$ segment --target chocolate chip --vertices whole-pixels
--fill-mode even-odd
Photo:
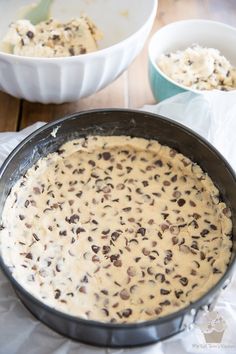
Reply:
[[[155,276],[155,279],[159,282],[163,283],[165,280],[165,275],[161,273],[157,273]]]
[[[57,264],[55,268],[57,272],[61,272],[61,270],[58,264]]]
[[[84,283],[88,283],[88,277],[86,275],[82,278],[81,282]]]
[[[217,268],[213,268],[213,274],[221,274],[222,272]]]
[[[162,312],[162,308],[160,307],[156,307],[158,308],[154,308],[156,309],[154,310],[156,315],[158,315]]]
[[[175,293],[176,298],[179,299],[180,297],[184,292],[181,290],[176,290]]]
[[[147,273],[150,275],[153,275],[154,273],[154,271],[152,267],[148,267],[147,269]]]
[[[117,267],[121,267],[122,265],[122,261],[118,259],[119,260],[115,260],[113,263],[113,265]]]
[[[110,256],[111,263],[112,262],[118,259],[120,256],[119,254],[115,255],[116,254]]]
[[[56,34],[53,34],[52,39],[55,40],[59,40],[60,39],[60,35]]]
[[[128,308],[128,309],[123,310],[122,313],[123,317],[127,318],[132,314],[132,310]]]
[[[108,295],[108,290],[104,289],[102,289],[101,292],[102,293],[105,295]]]
[[[34,37],[34,33],[31,31],[27,31],[26,35],[27,35],[28,38],[32,39]]]
[[[94,167],[96,164],[93,160],[89,160],[88,162],[90,165]]]
[[[80,54],[86,54],[87,53],[87,49],[83,47],[81,48],[80,49]]]
[[[41,192],[39,187],[34,187],[33,190],[34,194],[39,195]]]
[[[128,275],[132,277],[136,275],[136,271],[135,267],[131,266],[129,268],[128,266],[127,273]]]
[[[24,204],[25,207],[27,208],[28,207],[30,203],[29,200],[26,200]]]
[[[142,181],[143,186],[146,187],[149,185],[148,181],[144,181],[146,180]]]
[[[222,211],[225,216],[229,218],[231,217],[231,213],[230,209],[226,207],[226,209],[225,207]]]
[[[172,158],[176,156],[177,152],[175,149],[170,149],[170,153],[169,154],[171,158],[172,156]]]
[[[144,311],[146,312],[145,313],[149,316],[153,316],[154,312],[152,309],[148,309]]]
[[[159,305],[163,306],[167,306],[171,304],[169,300],[165,300],[165,301],[159,303]]]
[[[110,152],[104,152],[103,151],[102,156],[104,160],[108,160],[112,157],[111,156]]]
[[[39,241],[40,239],[34,232],[32,235],[36,241]]]
[[[203,229],[200,233],[201,236],[204,237],[208,234],[209,234],[209,230],[205,229]]]
[[[85,229],[81,227],[79,227],[76,229],[76,233],[77,235],[82,232],[85,232]]]
[[[177,190],[175,191],[174,191],[172,195],[173,195],[173,197],[177,199],[180,198],[181,194],[181,192]]]
[[[120,296],[122,300],[127,300],[131,297],[130,296],[129,292],[125,289],[124,289],[120,292]]]
[[[87,293],[86,288],[85,286],[81,286],[79,289],[79,292],[86,294]]]
[[[150,252],[147,248],[143,248],[142,251],[143,255],[147,256],[151,253]]]
[[[102,253],[104,254],[108,254],[111,250],[110,246],[106,245],[104,245],[102,249]]]
[[[103,313],[108,317],[109,316],[109,312],[106,308],[102,308]]]
[[[200,268],[200,266],[199,262],[198,262],[194,260],[195,261],[193,261],[197,268]]]
[[[161,214],[163,217],[165,221],[168,217],[169,215],[169,213],[161,213]]]
[[[155,181],[159,181],[160,177],[159,173],[158,175],[157,173],[155,176],[154,174],[154,179]],[[161,195],[160,193],[156,193],[154,194],[153,192],[153,196],[154,195],[158,197],[162,196]]]
[[[184,199],[180,198],[177,202],[180,207],[182,207],[186,202]]]
[[[177,180],[177,175],[174,175],[171,179],[172,182],[176,182]]]
[[[127,212],[131,211],[131,207],[126,207],[122,209],[123,211]]]
[[[61,296],[61,293],[60,289],[56,289],[55,291],[55,295],[54,298],[57,299]]]
[[[169,225],[168,224],[164,224],[164,223],[160,225],[161,229],[163,232],[168,229],[169,229]]]
[[[143,236],[145,236],[146,232],[146,229],[142,227],[140,227],[137,231],[137,235],[138,233],[141,234]]]
[[[200,252],[200,259],[203,260],[206,258],[205,253],[201,251]]]
[[[70,47],[68,51],[69,51],[70,55],[73,56],[75,55],[75,52],[73,47]]]
[[[188,226],[192,226],[194,229],[198,229],[199,227],[199,226],[196,220],[192,220],[188,225]]]
[[[59,231],[59,235],[62,236],[67,236],[67,231],[65,230],[63,231]]]
[[[117,163],[116,166],[117,169],[122,170],[123,168],[121,164],[119,163]]]
[[[184,286],[187,286],[188,284],[188,279],[186,277],[182,277],[179,279],[180,283]]]
[[[100,262],[100,260],[98,256],[96,255],[95,254],[92,258],[92,260],[94,263],[99,262]]]
[[[75,214],[72,215],[72,216],[68,218],[67,216],[65,219],[69,224],[73,223],[76,224],[80,219],[79,215]]]
[[[178,238],[174,236],[173,238],[172,236],[172,244],[175,245],[178,243]]]
[[[201,218],[201,215],[197,213],[193,213],[194,220],[195,218],[197,220]]]
[[[112,233],[111,236],[112,241],[116,241],[120,235],[119,233],[115,231],[115,232]]]
[[[163,166],[163,162],[160,160],[156,160],[154,163],[156,166],[161,167]]]
[[[111,192],[111,188],[107,185],[104,187],[103,187],[102,191],[105,193],[110,193]]]
[[[165,180],[164,182],[163,180],[163,185],[166,186],[170,186],[171,184],[169,181]]]
[[[171,258],[167,256],[165,257],[164,258],[164,265],[167,265],[171,260]]]
[[[93,251],[93,252],[97,254],[99,252],[100,248],[100,247],[96,245],[92,245],[91,247]]]
[[[76,192],[76,197],[80,198],[82,196],[83,192],[81,191],[77,193]]]
[[[194,201],[190,200],[189,202],[190,206],[195,207],[196,207],[196,203]]]
[[[216,229],[217,231],[217,226],[213,224],[212,225],[211,223],[210,228],[215,231]]]
[[[116,188],[118,190],[123,190],[125,187],[126,186],[122,183],[121,183],[117,185]]]
[[[132,294],[136,292],[138,288],[138,286],[136,285],[132,285],[130,288],[130,293]]]
[[[25,257],[25,258],[30,259],[32,260],[33,258],[31,251],[30,253],[27,253]]]
[[[161,296],[162,295],[166,295],[170,294],[170,292],[172,291],[168,290],[161,288],[160,291]]]

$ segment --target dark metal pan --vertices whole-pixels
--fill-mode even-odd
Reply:
[[[208,173],[221,193],[221,199],[227,203],[232,212],[233,230],[232,234],[233,246],[231,261],[227,271],[216,285],[197,301],[177,312],[156,320],[133,324],[113,324],[81,319],[59,312],[36,299],[14,280],[8,268],[0,257],[0,262],[2,269],[25,306],[40,320],[56,331],[73,339],[95,345],[113,347],[128,347],[149,344],[171,336],[182,331],[190,326],[204,309],[213,305],[222,288],[227,285],[232,274],[236,256],[236,178],[230,166],[215,148],[197,134],[183,126],[169,119],[156,115],[139,111],[119,109],[105,109],[88,111],[74,114],[48,124],[42,127],[33,133],[17,146],[4,163],[0,171],[0,216],[1,216],[5,201],[14,183],[40,158],[56,150],[66,141],[75,138],[91,135],[126,135],[156,139],[160,142],[176,149],[200,165],[204,171]]]

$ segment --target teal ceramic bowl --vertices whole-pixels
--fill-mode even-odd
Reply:
[[[180,93],[187,91],[193,92],[197,94],[202,94],[206,91],[192,89],[189,87],[178,84],[163,73],[157,65],[157,61],[161,54],[172,52],[185,49],[193,44],[198,44],[203,47],[216,48],[230,61],[233,66],[236,66],[236,50],[232,43],[236,43],[236,28],[224,24],[219,22],[198,19],[196,20],[190,20],[173,22],[157,31],[151,38],[149,44],[148,53],[149,57],[148,66],[149,81],[154,97],[158,102]]]
[[[152,90],[152,92],[156,101],[161,101],[177,94],[185,91],[187,90],[180,87],[171,80],[166,77],[152,62],[149,58],[148,68],[148,72],[150,85]]]

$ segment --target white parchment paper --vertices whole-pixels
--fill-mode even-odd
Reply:
[[[69,340],[54,332],[34,318],[24,307],[18,299],[9,283],[0,271],[0,354],[106,354],[153,354],[218,353],[223,354],[236,353],[236,337],[235,333],[236,323],[236,278],[231,283],[227,289],[223,291],[216,306],[216,310],[224,320],[225,330],[220,343],[206,343],[201,329],[197,326],[164,342],[145,347],[132,349],[115,349],[97,348]],[[204,96],[187,93],[183,93],[169,99],[157,105],[142,107],[147,111],[155,112],[173,119],[193,129],[214,144],[236,170],[236,93],[214,92]],[[43,124],[39,122],[18,133],[0,133],[0,165],[15,146],[28,135]]]

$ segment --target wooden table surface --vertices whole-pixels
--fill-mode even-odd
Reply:
[[[53,104],[45,105],[37,103],[32,103],[22,100],[17,99],[0,91],[0,131],[16,131],[25,127],[38,121],[49,121],[63,116],[69,113],[94,108],[116,107],[131,108],[138,108],[146,104],[151,104],[155,102],[149,86],[147,72],[147,42],[144,49],[128,69],[117,80],[101,91],[87,98],[82,99],[76,102],[57,105]],[[171,22],[184,19],[195,18],[199,18],[210,19],[224,22],[231,25],[236,25],[236,0],[159,0],[158,13],[153,28],[152,33],[161,27]]]

